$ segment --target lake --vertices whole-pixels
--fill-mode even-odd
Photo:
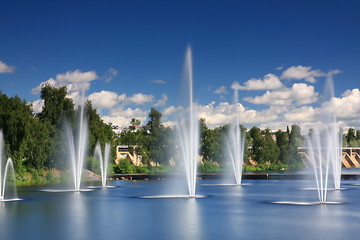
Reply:
[[[216,185],[219,180],[198,180],[197,194],[207,195],[207,198],[189,199],[143,199],[138,196],[164,194],[165,190],[169,188],[168,181],[117,181],[108,182],[116,188],[99,189],[89,192],[70,192],[56,193],[44,192],[39,190],[55,186],[31,186],[18,188],[18,195],[23,201],[0,203],[0,240],[20,239],[33,240],[46,239],[55,240],[74,239],[78,240],[131,239],[293,239],[357,239],[360,233],[360,207],[359,203],[360,195],[360,181],[343,181],[342,186],[347,190],[328,191],[328,201],[344,202],[336,205],[318,205],[302,206],[271,203],[275,201],[317,201],[317,191],[302,189],[312,183],[304,180],[243,180],[248,185],[240,186],[230,186]]]

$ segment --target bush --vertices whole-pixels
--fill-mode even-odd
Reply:
[[[139,165],[141,166],[137,166],[136,169],[136,173],[149,173],[150,171],[147,165]]]
[[[216,163],[209,161],[204,161],[204,162],[199,164],[199,171],[202,173],[209,173],[221,171],[221,167]]]
[[[244,171],[268,171],[266,170],[275,171],[286,170],[286,165],[284,164],[279,163],[275,163],[273,164],[269,164],[271,165],[265,164],[257,164],[256,166],[250,165],[244,165],[243,168]]]
[[[136,166],[135,166],[132,164],[126,159],[121,159],[118,165],[113,165],[113,172],[116,174],[127,174],[136,173]]]
[[[47,182],[52,183],[57,183],[61,181],[60,177],[54,173],[54,170],[48,170],[46,176],[46,178]]]
[[[243,171],[258,171],[259,170],[256,166],[250,165],[243,165]]]
[[[292,163],[287,165],[287,170],[299,170],[304,168],[305,167],[303,162],[292,162]]]

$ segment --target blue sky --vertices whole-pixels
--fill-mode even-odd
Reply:
[[[191,44],[193,50],[194,86],[194,97],[199,105],[200,116],[205,117],[209,125],[214,126],[229,123],[234,117],[235,109],[232,101],[234,80],[238,82],[241,119],[245,125],[285,129],[287,125],[295,123],[305,127],[316,121],[327,73],[334,71],[335,98],[334,102],[339,121],[344,126],[360,127],[360,95],[359,91],[360,61],[360,3],[356,1],[163,1],[37,1],[15,0],[1,3],[0,12],[0,90],[9,96],[17,95],[37,104],[40,97],[36,87],[50,79],[55,86],[66,85],[73,88],[68,94],[76,100],[78,94],[76,85],[85,82],[88,87],[87,94],[106,121],[116,122],[120,125],[126,125],[133,116],[145,121],[149,109],[153,106],[163,112],[165,122],[173,120],[171,116],[176,109],[176,102],[179,91],[186,47]],[[260,87],[254,87],[255,79]]]

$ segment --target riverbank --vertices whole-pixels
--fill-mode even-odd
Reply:
[[[244,172],[242,176],[243,179],[279,179],[298,180],[302,180],[312,178],[314,175],[312,171],[308,170],[303,170],[301,171],[270,171],[248,172]],[[173,173],[138,173],[136,174],[112,174],[107,177],[111,180],[165,180],[167,179],[181,177],[181,175]],[[343,169],[342,180],[360,180],[360,169]],[[220,179],[224,178],[224,173],[209,173],[207,174],[198,174],[197,177],[199,179]]]

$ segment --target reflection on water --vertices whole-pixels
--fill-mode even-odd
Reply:
[[[198,201],[202,201],[199,199],[182,199],[184,200],[181,204],[176,210],[176,215],[172,216],[173,226],[177,226],[177,230],[170,233],[172,235],[171,239],[202,239],[201,233],[202,231],[201,221],[200,221],[199,217]]]
[[[69,217],[68,222],[64,222],[65,226],[65,231],[68,232],[72,239],[77,239],[81,240],[83,239],[87,239],[87,234],[89,231],[88,227],[92,227],[88,225],[88,213],[90,212],[88,208],[86,199],[84,195],[80,192],[74,192],[76,193],[72,194],[72,198],[68,205]]]
[[[358,206],[358,200],[360,196],[360,186],[349,185],[358,181],[351,181],[343,183],[349,190],[337,191],[330,191],[328,196],[335,201],[346,203],[335,205],[297,206],[269,204],[274,201],[307,201],[316,198],[316,191],[305,191],[300,189],[304,184],[300,181],[276,180],[256,180],[244,182],[252,184],[241,187],[214,185],[214,181],[199,181],[198,194],[210,195],[208,198],[194,199],[142,199],[137,196],[159,194],[166,185],[164,181],[117,181],[112,183],[118,187],[110,189],[100,189],[91,192],[45,193],[32,188],[19,189],[19,196],[25,199],[24,201],[0,203],[0,240],[24,239],[29,240],[48,239],[52,240],[75,239],[99,240],[110,239],[275,239],[343,239],[343,236],[354,239],[358,237],[358,222],[360,222],[360,210]]]

